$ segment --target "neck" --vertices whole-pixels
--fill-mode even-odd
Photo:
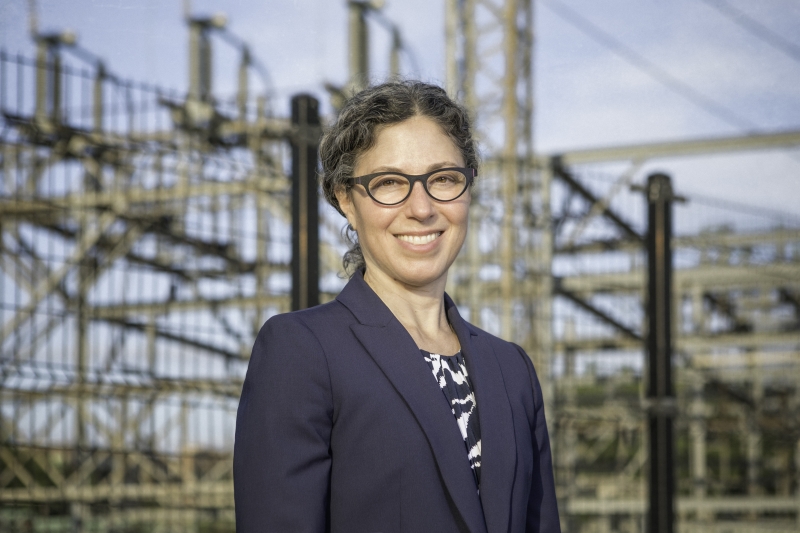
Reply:
[[[444,303],[444,290],[446,283],[446,275],[430,284],[420,287],[409,286],[391,278],[377,269],[367,269],[364,279],[410,334],[420,348],[445,355],[451,355],[459,349],[458,341],[447,320]]]

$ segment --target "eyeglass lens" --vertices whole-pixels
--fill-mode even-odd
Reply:
[[[386,174],[373,178],[369,184],[369,193],[376,201],[386,204],[395,204],[401,202],[408,196],[410,188],[409,180],[402,175]],[[426,181],[428,193],[436,200],[445,201],[453,200],[463,193],[467,185],[467,177],[457,170],[444,170],[431,175]]]

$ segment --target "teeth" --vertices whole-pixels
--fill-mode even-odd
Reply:
[[[430,234],[421,236],[403,235],[397,235],[397,238],[406,242],[416,245],[423,245],[431,242],[441,235],[442,232],[438,232]]]

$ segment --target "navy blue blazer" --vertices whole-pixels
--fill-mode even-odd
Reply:
[[[480,496],[469,464],[465,445],[448,403],[411,336],[364,280],[358,272],[333,302],[305,310],[274,316],[265,323],[255,342],[238,409],[234,453],[235,512],[238,532],[445,533],[560,532],[541,388],[531,362],[522,349],[464,322],[450,298],[445,296],[447,316],[461,344],[476,398],[482,441]]]

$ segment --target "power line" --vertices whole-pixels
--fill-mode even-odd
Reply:
[[[797,214],[738,201],[729,200],[719,197],[684,191],[688,201],[688,206],[695,205],[700,205],[728,210],[738,214],[744,214],[759,217],[790,226],[790,229],[800,229],[800,218]],[[618,175],[604,171],[595,170],[590,173],[580,174],[580,179],[611,184],[616,183],[619,179]]]
[[[732,110],[717,102],[661,68],[647,59],[558,0],[539,0],[558,16],[600,44],[608,48],[625,60],[680,96],[726,123],[753,134],[757,129],[755,125]]]
[[[694,193],[688,193],[688,198],[691,203],[732,211],[738,214],[742,214],[764,218],[775,222],[789,226],[789,229],[800,229],[800,219],[796,214],[746,203],[735,201]]]
[[[784,53],[796,61],[800,62],[800,47],[774,32],[769,28],[751,17],[744,12],[720,0],[701,0],[706,4],[713,8],[736,24],[767,44]]]

